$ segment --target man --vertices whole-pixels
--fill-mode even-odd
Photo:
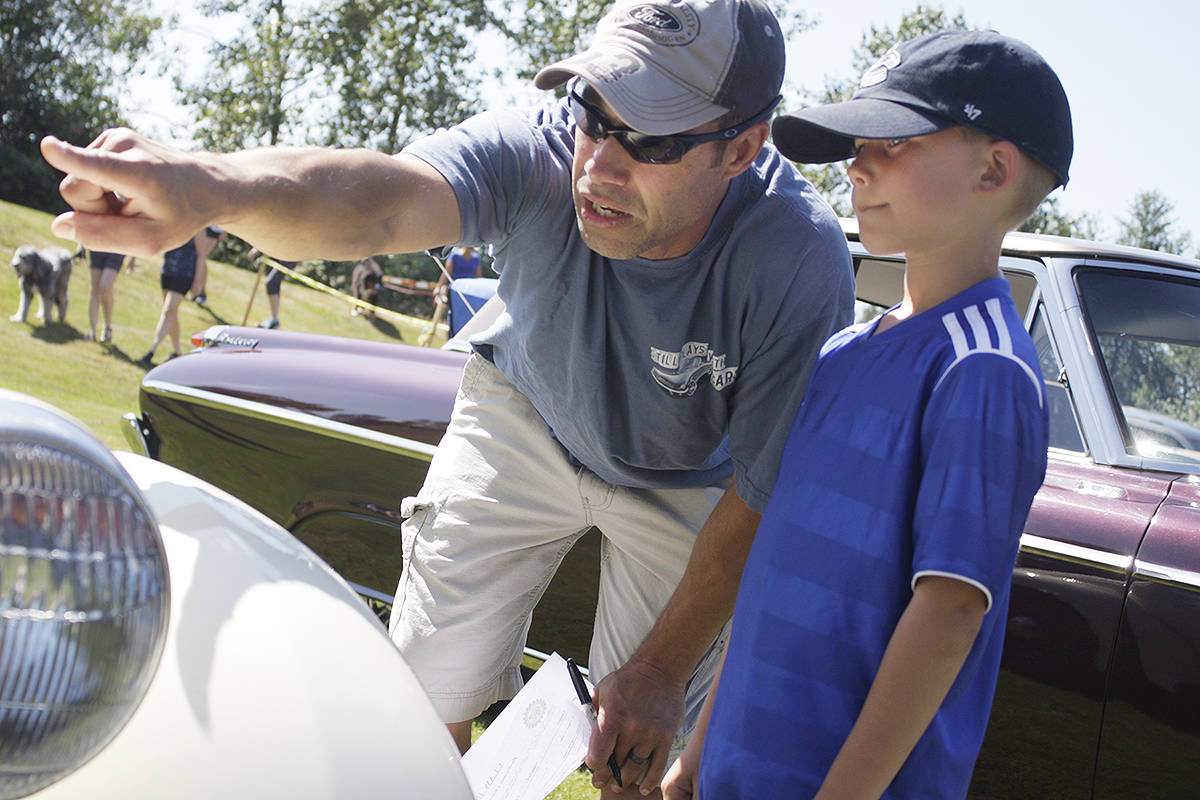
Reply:
[[[42,149],[51,163],[68,173],[61,191],[76,210],[57,219],[54,231],[108,249],[150,253],[210,221],[280,257],[352,260],[371,254],[492,243],[506,312],[475,340],[452,419],[420,494],[403,502],[405,563],[392,616],[392,633],[463,749],[468,745],[470,719],[520,686],[519,660],[530,611],[568,548],[593,524],[604,533],[598,610],[590,658],[599,721],[586,759],[606,797],[617,787],[605,763],[614,754],[626,781],[651,793],[692,727],[723,645],[737,583],[810,367],[824,338],[849,321],[853,282],[844,237],[831,210],[765,140],[784,72],[784,45],[777,21],[761,0],[620,1],[604,17],[589,50],[541,71],[535,82],[546,90],[570,80],[566,99],[532,113],[486,112],[389,156],[366,151],[280,150],[184,155],[121,130],[102,134],[87,151],[48,138]]]

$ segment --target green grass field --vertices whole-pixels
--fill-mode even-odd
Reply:
[[[161,258],[138,259],[134,272],[122,272],[116,283],[112,342],[105,344],[87,341],[90,271],[82,258],[75,262],[70,285],[70,303],[66,324],[38,322],[35,316],[39,301],[35,298],[26,324],[8,321],[17,309],[19,291],[14,274],[7,266],[16,247],[23,245],[75,247],[73,243],[56,239],[50,232],[51,215],[0,201],[0,250],[6,265],[0,281],[0,386],[46,400],[75,416],[112,449],[127,449],[120,431],[120,414],[137,409],[138,387],[144,372],[135,362],[149,347],[161,308],[162,294],[159,282]],[[424,321],[399,315],[378,316],[374,322],[350,315],[351,306],[341,299],[288,280],[281,291],[281,324],[290,330],[415,344]],[[184,352],[189,349],[188,336],[216,324],[242,324],[256,279],[256,272],[210,261],[206,307],[186,301],[179,311]],[[264,288],[259,286],[247,320],[251,326],[270,315]],[[171,348],[168,340],[156,352],[156,364],[168,355]]]
[[[148,349],[161,310],[162,294],[159,283],[161,258],[138,259],[134,272],[122,272],[116,282],[112,342],[105,344],[87,341],[90,272],[85,261],[76,261],[70,285],[70,303],[66,324],[38,322],[35,315],[40,302],[35,298],[26,324],[8,321],[17,309],[19,292],[14,273],[7,266],[15,249],[22,245],[76,247],[73,243],[56,239],[50,232],[51,215],[0,201],[0,254],[5,260],[5,271],[0,274],[0,386],[34,396],[74,415],[111,449],[128,450],[119,426],[122,413],[138,410],[138,388],[145,371],[134,362]],[[425,320],[398,315],[380,315],[373,321],[350,315],[351,306],[342,299],[288,280],[281,289],[281,327],[292,330],[415,344]],[[270,314],[264,290],[260,285],[246,315],[256,278],[256,273],[210,260],[206,307],[186,300],[179,313],[183,339],[214,324],[255,324]],[[585,772],[575,772],[549,799],[554,800],[593,800],[599,796]],[[156,355],[156,364],[170,352],[169,343],[162,344]],[[484,728],[477,722],[475,736]]]

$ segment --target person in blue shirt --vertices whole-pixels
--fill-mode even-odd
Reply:
[[[743,573],[724,665],[692,740],[663,783],[667,799],[736,800],[740,798],[963,798],[984,736],[1000,661],[1011,576],[1024,523],[1046,468],[1047,426],[1037,355],[998,268],[1002,239],[1067,177],[1074,142],[1067,97],[1052,69],[1029,46],[991,31],[939,33],[899,44],[868,70],[852,100],[777,118],[772,131],[777,148],[795,161],[818,162],[854,157],[848,169],[862,244],[873,254],[906,254],[904,299],[880,317],[839,331],[824,344],[783,451],[778,476]]]
[[[433,290],[434,310],[430,323],[424,327],[417,342],[422,346],[430,346],[440,324],[444,321],[450,301],[450,282],[463,278],[482,277],[483,267],[481,256],[473,246],[466,246],[456,250],[447,258]]]

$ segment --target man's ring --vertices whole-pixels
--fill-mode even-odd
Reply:
[[[651,760],[651,756],[643,757],[638,757],[632,750],[627,757],[630,761],[641,766],[645,766],[649,764]]]

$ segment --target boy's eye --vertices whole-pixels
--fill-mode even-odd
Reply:
[[[902,138],[892,138],[887,140],[888,147],[897,147],[903,144],[908,141],[908,137]]]

